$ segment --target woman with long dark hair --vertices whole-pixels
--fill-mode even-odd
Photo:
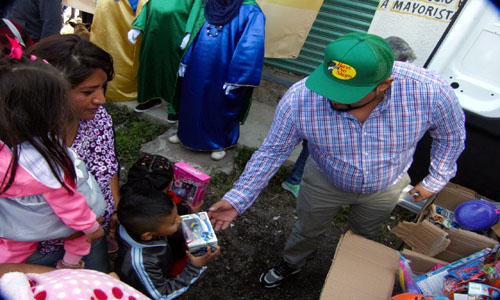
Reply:
[[[89,171],[95,178],[106,201],[106,207],[103,217],[102,226],[109,229],[112,236],[116,227],[116,208],[119,201],[118,170],[118,163],[114,146],[114,136],[112,120],[103,105],[106,101],[104,94],[107,82],[113,78],[114,74],[112,58],[109,54],[89,41],[75,35],[58,35],[47,37],[28,49],[28,54],[33,54],[48,61],[52,65],[59,70],[70,84],[71,88],[68,95],[68,100],[72,107],[76,117],[66,122],[65,126],[66,130],[65,135],[66,145],[75,151],[85,163]],[[106,238],[101,241],[94,243],[90,255],[84,258],[87,267],[109,273]],[[38,252],[31,257],[28,262],[48,265],[52,265],[61,254],[61,242],[52,241],[43,243]],[[116,245],[112,244],[116,249]]]

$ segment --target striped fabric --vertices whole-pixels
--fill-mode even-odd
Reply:
[[[305,87],[305,79],[297,83],[289,89],[277,107],[272,125],[267,137],[248,163],[244,172],[228,193],[222,199],[229,201],[240,214],[247,209],[300,141],[304,139],[308,140],[311,156],[320,172],[326,175],[330,182],[337,188],[347,192],[362,193],[371,193],[385,190],[397,182],[410,167],[417,143],[428,130],[433,140],[429,173],[422,182],[422,186],[429,191],[438,192],[456,174],[456,161],[464,148],[465,135],[464,114],[453,91],[446,82],[437,75],[429,71],[407,63],[395,62],[392,75],[394,82],[385,94],[385,99],[377,106],[363,124],[348,112],[340,112],[332,109],[327,99],[313,92]]]

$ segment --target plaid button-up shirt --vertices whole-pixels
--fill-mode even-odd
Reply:
[[[465,135],[464,114],[453,91],[441,77],[427,70],[407,63],[395,62],[392,75],[394,82],[386,91],[384,100],[378,104],[365,122],[361,122],[349,112],[338,112],[331,107],[328,99],[306,88],[304,79],[290,88],[278,104],[271,128],[266,138],[247,164],[244,172],[223,199],[229,201],[240,214],[253,203],[260,192],[302,139],[308,140],[309,149],[314,163],[320,172],[324,174],[335,187],[346,192],[369,193],[383,191],[398,182],[411,165],[417,143],[428,130],[433,139],[429,172],[421,183],[424,188],[432,192],[439,192],[456,173],[456,161],[464,148]]]

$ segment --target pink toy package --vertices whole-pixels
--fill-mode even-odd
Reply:
[[[192,207],[199,207],[203,202],[203,197],[206,191],[207,186],[211,177],[182,161],[174,164],[174,181],[171,186],[171,190],[184,202],[188,204]]]

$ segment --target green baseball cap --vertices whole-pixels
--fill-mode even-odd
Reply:
[[[394,55],[391,46],[382,38],[376,35],[365,33],[348,33],[338,38],[326,46],[323,63],[312,72],[306,81],[306,87],[315,92],[333,101],[344,104],[351,104],[360,100],[377,86],[391,75],[394,61]]]

